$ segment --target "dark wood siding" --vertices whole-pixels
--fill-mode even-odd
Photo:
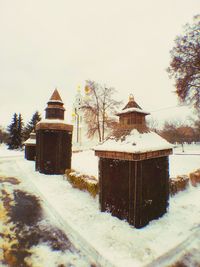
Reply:
[[[168,164],[168,157],[162,157],[158,158],[139,161],[130,161],[100,158],[99,163],[100,202],[101,211],[109,211],[113,215],[121,219],[125,219],[131,224],[138,228],[142,227],[149,223],[150,220],[156,219],[161,216],[166,212],[168,204],[169,192],[168,187],[169,183]]]
[[[36,156],[36,169],[41,172],[43,173],[50,174],[64,174],[66,169],[71,168],[71,155],[72,137],[71,132],[66,131],[52,130],[38,130],[36,134],[37,143]]]
[[[141,161],[141,165],[142,191],[141,212],[141,218],[142,224],[146,224],[150,221],[158,218],[162,216],[167,210],[169,195],[169,182],[168,157],[162,157],[160,158],[152,159]]]
[[[36,144],[35,146],[33,145],[25,145],[25,159],[34,161],[36,157]]]
[[[56,108],[47,108],[46,111],[47,111],[46,114],[46,119],[59,119],[64,120],[64,110]]]
[[[117,216],[119,218],[128,220],[129,210],[129,194],[127,194],[129,190],[129,180],[128,165],[128,161],[124,161],[108,159],[104,159],[100,158],[100,167],[101,165],[100,172],[101,182],[102,188],[100,189],[101,207],[101,211],[110,211],[113,216]]]

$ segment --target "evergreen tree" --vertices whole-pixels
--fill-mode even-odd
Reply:
[[[19,114],[18,119],[17,131],[17,135],[18,147],[22,148],[23,144],[23,120],[21,114]]]
[[[9,149],[13,149],[22,148],[23,134],[23,122],[21,114],[19,114],[19,116],[15,113],[13,116],[12,122],[11,123],[8,127],[9,138],[8,139],[8,145]]]
[[[34,131],[35,131],[36,124],[41,120],[41,117],[38,111],[37,111],[33,114],[32,118],[27,124],[23,132],[23,136],[24,140],[27,140],[29,137],[31,132]]]
[[[8,145],[9,149],[15,149],[19,147],[18,140],[18,115],[15,113],[13,116],[12,122],[11,123],[8,127],[9,137],[8,141]]]

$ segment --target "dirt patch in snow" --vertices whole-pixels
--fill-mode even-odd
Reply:
[[[199,267],[200,265],[199,261],[200,253],[199,249],[193,249],[193,250],[189,252],[184,255],[175,263],[170,266],[171,267]]]
[[[12,206],[9,213],[10,218],[12,222],[16,224],[19,228],[21,228],[26,225],[26,226],[30,226],[34,225],[39,221],[41,220],[42,216],[42,210],[39,199],[35,196],[23,191],[18,190],[14,190],[14,199],[15,205]]]
[[[33,267],[32,262],[30,265],[33,248],[44,244],[49,247],[51,251],[57,251],[63,253],[70,253],[79,255],[79,251],[75,248],[63,231],[49,224],[44,217],[40,199],[33,195],[15,187],[20,183],[16,178],[6,178],[4,177],[0,179],[1,186],[0,184],[0,200],[2,201],[2,205],[0,208],[0,218],[2,222],[2,227],[0,227],[0,249],[2,249],[2,255],[0,255],[0,263],[13,267]],[[70,262],[66,262],[66,264],[60,264],[54,266],[56,267],[75,266]],[[12,187],[6,183],[10,183],[14,186]]]
[[[20,184],[20,182],[17,178],[13,177],[0,177],[0,183],[5,183],[6,182],[11,184],[16,185]]]

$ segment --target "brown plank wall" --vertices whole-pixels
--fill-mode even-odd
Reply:
[[[36,137],[37,148],[36,149],[36,170],[46,174],[64,174],[66,169],[71,169],[71,156],[72,136],[71,132],[60,130],[41,129],[37,130]]]
[[[141,228],[150,222],[151,220],[156,219],[163,215],[167,210],[169,195],[169,187],[168,189],[169,182],[168,157],[161,157],[159,158],[151,159],[140,161],[131,161],[114,159],[102,158],[99,159],[99,167],[100,201],[101,211],[107,211],[118,218],[126,220],[137,228]]]
[[[25,145],[25,159],[34,161],[36,157],[36,145]]]

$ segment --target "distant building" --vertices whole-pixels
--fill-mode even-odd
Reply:
[[[59,93],[56,89],[53,93],[50,99],[47,104],[46,113],[45,119],[37,123],[36,128],[36,170],[42,173],[49,174],[64,174],[66,169],[71,169],[72,140],[72,136],[73,126],[68,124],[64,120],[64,116],[65,108],[62,106],[64,105]]]
[[[33,131],[30,135],[29,139],[24,142],[25,148],[25,157],[27,160],[31,160],[34,161],[36,157],[36,133],[34,132]]]

